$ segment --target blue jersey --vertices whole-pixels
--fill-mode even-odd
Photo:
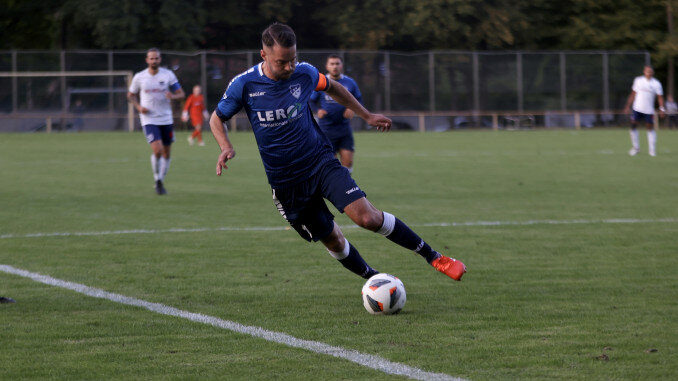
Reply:
[[[344,118],[343,113],[347,109],[324,92],[318,91],[311,96],[311,101],[319,105],[319,108],[324,109],[328,114],[322,118],[318,119],[318,123],[320,127],[330,139],[333,139],[345,136],[352,133],[349,119]],[[351,78],[342,74],[338,82],[344,86],[361,104],[362,102],[362,97],[359,89],[355,81]]]
[[[330,81],[310,64],[301,61],[289,79],[275,81],[265,76],[261,63],[238,75],[230,83],[216,110],[216,114],[223,121],[229,119],[244,107],[253,129],[269,183],[274,187],[296,184],[312,176],[326,162],[334,159],[330,142],[320,129],[314,119],[308,103],[312,93],[316,90],[327,90]]]

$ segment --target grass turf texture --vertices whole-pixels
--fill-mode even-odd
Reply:
[[[209,138],[207,147],[187,147],[184,134],[178,134],[167,182],[168,196],[154,195],[147,144],[139,133],[3,134],[0,139],[0,235],[13,236],[0,239],[0,263],[105,290],[379,356],[428,371],[473,379],[678,379],[678,257],[676,253],[677,222],[621,224],[596,222],[616,218],[651,220],[678,218],[678,132],[661,130],[658,135],[658,157],[628,157],[628,132],[621,130],[356,134],[357,149],[354,177],[376,207],[391,212],[409,224],[435,248],[464,261],[470,270],[459,284],[434,271],[422,259],[375,234],[355,228],[344,229],[347,236],[373,267],[402,278],[409,297],[402,314],[376,318],[364,311],[359,295],[363,280],[344,269],[318,244],[305,243],[293,230],[255,231],[215,231],[85,236],[25,237],[30,233],[111,231],[135,229],[281,227],[287,226],[274,207],[252,134],[233,133],[237,156],[221,179],[214,175],[217,145]],[[95,379],[99,378],[168,379],[214,378],[243,379],[391,379],[386,374],[345,361],[33,282],[18,276],[0,273],[0,295],[14,298],[18,303],[0,305],[0,361],[3,379]],[[425,224],[488,221],[526,222],[534,220],[586,220],[592,223],[439,227]],[[336,217],[341,226],[351,225],[345,216]]]

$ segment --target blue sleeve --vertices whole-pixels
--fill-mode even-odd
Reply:
[[[181,89],[181,84],[180,86],[179,82],[177,82],[169,86],[170,91],[175,92],[180,89]]]
[[[243,108],[243,101],[242,97],[244,85],[244,81],[240,77],[236,77],[231,82],[227,88],[222,99],[219,102],[215,111],[217,115],[223,122],[231,118]]]
[[[297,66],[297,70],[298,70],[306,74],[311,78],[311,82],[314,87],[314,91],[325,91],[329,86],[329,82],[326,76],[319,73],[319,71],[312,65],[305,62],[300,62]]]

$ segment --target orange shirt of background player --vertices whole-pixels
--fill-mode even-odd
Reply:
[[[190,116],[191,122],[193,126],[203,125],[203,114],[206,109],[204,103],[204,99],[203,95],[197,95],[191,94],[187,99],[184,107],[184,111],[188,111]]]

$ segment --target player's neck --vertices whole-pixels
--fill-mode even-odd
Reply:
[[[330,74],[331,79],[336,80],[342,79],[341,78],[342,74],[341,73],[337,75],[336,76],[332,74]]]
[[[158,73],[159,72],[159,68],[154,68],[148,67],[148,72],[152,75],[154,75]]]

